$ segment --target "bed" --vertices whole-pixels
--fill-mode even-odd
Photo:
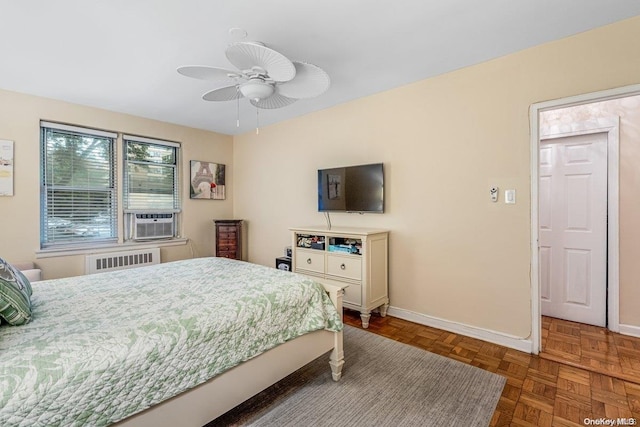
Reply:
[[[64,425],[116,426],[201,426],[321,355],[328,353],[332,378],[339,381],[343,364],[341,308],[342,288],[319,285],[305,276],[225,258],[199,258],[127,270],[33,283],[32,320],[20,326],[0,325],[0,425],[8,427]]]

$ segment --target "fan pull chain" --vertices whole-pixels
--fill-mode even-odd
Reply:
[[[236,98],[237,102],[237,126],[239,129],[240,125],[240,92],[239,85],[237,85],[236,88],[237,94]]]
[[[256,107],[256,135],[259,135],[259,108]]]

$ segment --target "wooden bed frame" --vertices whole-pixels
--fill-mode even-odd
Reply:
[[[320,330],[299,337],[259,355],[227,371],[192,389],[112,425],[119,427],[155,427],[162,426],[201,427],[273,384],[331,350],[329,363],[334,381],[340,380],[344,363],[343,340],[343,333]],[[344,288],[325,284],[324,286],[338,312],[342,315],[342,299]]]

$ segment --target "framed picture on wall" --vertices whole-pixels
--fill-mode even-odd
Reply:
[[[225,180],[225,165],[216,163],[192,160],[190,162],[190,199],[197,199],[222,200],[226,199]]]
[[[13,141],[5,140],[0,140],[0,196],[14,196],[13,189]]]

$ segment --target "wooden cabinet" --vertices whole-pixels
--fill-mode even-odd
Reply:
[[[243,220],[214,220],[215,226],[215,255],[218,257],[223,257],[241,260],[243,259],[242,244],[243,234],[242,230],[243,226]]]
[[[388,231],[351,227],[333,228],[329,230],[323,227],[292,227],[292,268],[294,272],[305,274],[322,283],[343,286],[348,285],[344,291],[343,306],[360,312],[363,327],[368,328],[371,311],[377,308],[382,316],[385,316],[389,305],[388,292]]]

